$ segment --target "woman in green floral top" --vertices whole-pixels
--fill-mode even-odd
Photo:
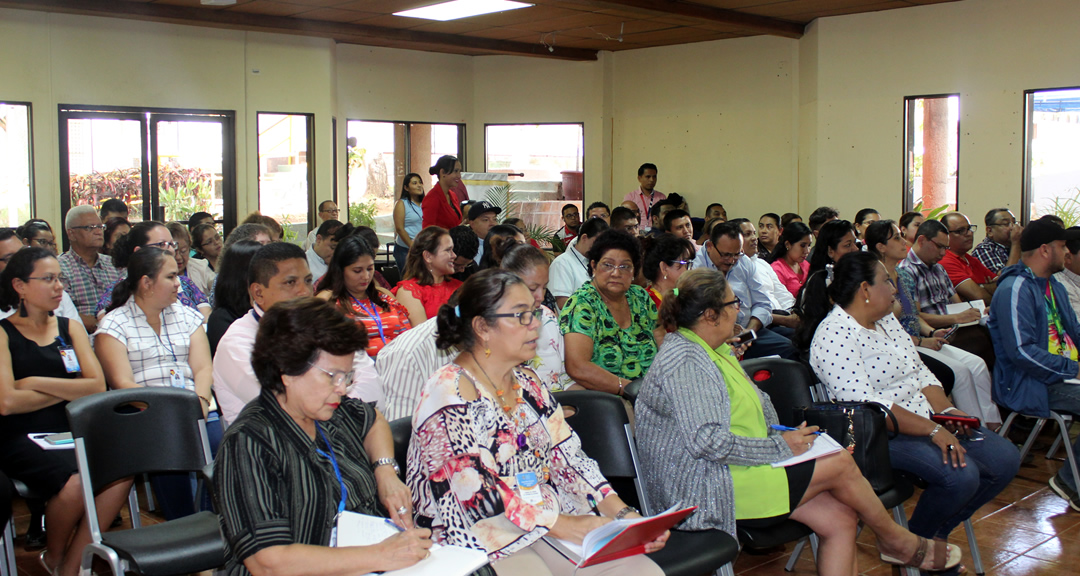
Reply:
[[[575,382],[587,388],[621,395],[626,384],[645,375],[663,338],[663,331],[657,328],[657,312],[645,289],[631,283],[637,274],[640,258],[640,250],[636,241],[627,232],[608,230],[599,236],[587,254],[592,280],[582,285],[567,301],[560,315],[560,328],[565,338],[565,352],[566,371]]]

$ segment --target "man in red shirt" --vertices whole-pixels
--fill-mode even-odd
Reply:
[[[988,307],[997,284],[997,275],[984,266],[981,261],[969,254],[974,242],[974,233],[977,228],[963,213],[951,212],[941,216],[941,221],[949,232],[949,249],[940,262],[946,271],[958,294],[963,301],[983,300]]]

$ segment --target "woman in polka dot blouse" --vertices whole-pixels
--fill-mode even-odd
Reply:
[[[941,426],[930,420],[931,413],[965,414],[954,407],[938,381],[920,359],[912,341],[893,314],[894,289],[884,266],[871,254],[858,252],[843,256],[836,266],[828,291],[834,306],[816,330],[809,355],[813,369],[836,400],[877,402],[891,409],[899,424],[899,435],[889,442],[893,467],[919,476],[928,483],[911,518],[910,530],[920,536],[945,540],[953,529],[1007,486],[1019,468],[1019,453],[1014,445],[982,426],[972,429]]]

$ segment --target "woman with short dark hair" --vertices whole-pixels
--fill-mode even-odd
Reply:
[[[264,576],[279,572],[301,576],[360,574],[406,568],[430,555],[430,530],[413,528],[411,494],[398,477],[390,426],[373,405],[345,396],[352,385],[353,356],[367,346],[365,332],[331,303],[307,296],[279,303],[264,312],[252,353],[252,363],[262,391],[228,428],[216,459],[214,479],[224,537],[228,542],[225,570],[230,576]],[[403,531],[370,547],[334,547],[336,516],[344,511],[391,518]]]
[[[536,355],[539,320],[535,299],[521,278],[506,270],[488,269],[471,276],[438,315],[437,347],[460,351],[451,363],[439,369],[425,385],[413,421],[413,433],[409,448],[408,480],[416,501],[417,525],[432,528],[440,542],[485,551],[498,575],[535,575],[572,573],[575,566],[540,538],[549,536],[579,543],[586,533],[614,518],[639,516],[621,500],[600,473],[597,464],[583,453],[578,437],[565,422],[561,406],[531,370],[522,366]],[[583,570],[579,574],[661,574],[658,566],[641,554]],[[545,505],[518,493],[506,480],[532,472]],[[667,533],[645,547],[648,552],[663,548]],[[594,506],[602,516],[593,515]]]
[[[501,267],[512,272],[524,281],[541,313],[536,357],[527,364],[537,375],[545,386],[552,392],[562,391],[575,384],[565,371],[565,352],[564,339],[559,327],[559,318],[553,308],[554,300],[547,288],[550,263],[542,250],[529,244],[515,244],[509,248],[503,257]]]
[[[659,309],[664,296],[672,290],[681,275],[693,268],[693,262],[696,255],[696,248],[690,240],[665,233],[655,237],[650,237],[643,239],[645,255],[642,264],[642,273],[650,284],[646,289],[654,305]]]
[[[499,224],[492,227],[483,241],[482,257],[479,266],[480,270],[499,267],[505,252],[514,245],[526,243],[526,238],[520,229],[515,226],[507,224]]]

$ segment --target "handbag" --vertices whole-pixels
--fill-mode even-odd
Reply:
[[[899,428],[896,418],[889,409],[875,402],[819,402],[807,407],[793,409],[795,422],[804,421],[809,425],[819,426],[842,446],[850,452],[859,468],[877,494],[881,494],[891,489],[894,483],[888,441],[896,436]],[[886,426],[886,417],[892,420],[893,432],[889,432]]]

